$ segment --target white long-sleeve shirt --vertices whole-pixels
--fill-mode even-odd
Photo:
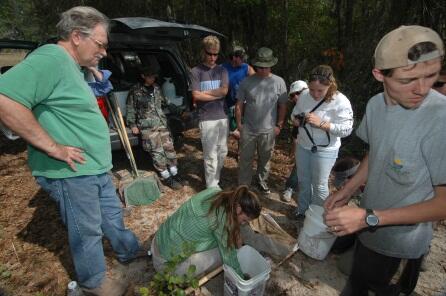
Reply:
[[[334,95],[334,99],[327,103],[327,102],[322,103],[313,113],[322,119],[320,120],[331,123],[329,132],[330,136],[330,144],[326,147],[318,147],[318,149],[329,150],[339,149],[341,142],[340,138],[345,137],[351,134],[353,127],[353,112],[350,102],[346,96],[339,92]],[[306,113],[310,112],[320,101],[313,99],[308,90],[305,90],[299,98],[292,112],[292,117],[303,112]],[[328,144],[328,139],[325,130],[306,124],[306,127],[312,137],[315,144],[318,145],[324,145]],[[298,143],[304,148],[310,150],[313,145],[302,126],[299,127]]]

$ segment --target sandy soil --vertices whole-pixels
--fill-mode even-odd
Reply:
[[[65,295],[66,284],[75,277],[69,251],[66,232],[57,213],[56,206],[34,181],[26,164],[26,145],[20,140],[11,143],[1,136],[0,141],[0,227],[0,295]],[[204,190],[201,147],[197,129],[186,132],[184,147],[178,152],[180,173],[190,183],[177,193],[167,188],[162,197],[151,205],[134,208],[126,219],[126,224],[140,237],[141,241],[147,241],[155,232],[160,224],[180,205],[195,193]],[[331,254],[323,261],[314,260],[299,252],[271,273],[266,290],[265,295],[338,295],[347,278],[336,267],[338,255]],[[289,151],[289,145],[286,140],[279,140],[272,161],[270,182],[273,193],[268,197],[261,197],[266,212],[270,212],[284,229],[292,235],[296,237],[301,225],[289,218],[295,204],[294,201],[288,204],[280,201],[279,194],[283,189],[284,181],[292,166],[292,161]],[[435,232],[430,255],[427,260],[427,270],[422,273],[414,295],[446,295],[446,226],[441,222]],[[110,272],[113,277],[129,279],[134,285],[135,292],[141,286],[147,285],[154,272],[150,260],[140,260],[128,265],[123,265],[117,262],[109,246],[105,241],[105,251]],[[230,143],[230,150],[222,175],[222,187],[229,187],[236,184],[237,168],[236,154],[237,148],[236,142],[232,139]],[[115,170],[130,167],[123,152],[113,154]],[[206,285],[213,295],[222,295],[221,275]],[[136,156],[140,169],[150,170],[148,155],[138,150]],[[281,258],[274,258],[274,262],[278,262]]]

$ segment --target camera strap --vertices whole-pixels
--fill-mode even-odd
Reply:
[[[306,126],[306,121],[303,126],[304,129],[308,137],[313,145],[311,149],[311,152],[316,153],[317,151],[317,147],[327,147],[330,143],[331,140],[330,135],[327,130],[326,132],[325,130],[328,139],[328,143],[325,145],[319,145],[315,144],[313,137],[311,135],[308,130]],[[313,109],[308,112],[308,113],[312,113],[313,112],[317,109],[325,102],[325,98],[319,102]]]

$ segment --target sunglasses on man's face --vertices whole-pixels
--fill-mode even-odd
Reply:
[[[217,57],[219,54],[220,53],[212,53],[205,50],[206,55],[211,56]]]
[[[299,96],[302,92],[303,91],[299,91],[295,92],[291,94],[290,93],[290,97]]]
[[[434,83],[433,86],[435,88],[439,88],[443,87],[446,83],[446,82],[442,81],[438,81]]]

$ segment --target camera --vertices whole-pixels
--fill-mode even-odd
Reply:
[[[296,115],[295,114],[295,119],[299,121],[299,125],[301,126],[305,125],[306,115],[306,114],[307,113],[304,112],[300,113]]]

